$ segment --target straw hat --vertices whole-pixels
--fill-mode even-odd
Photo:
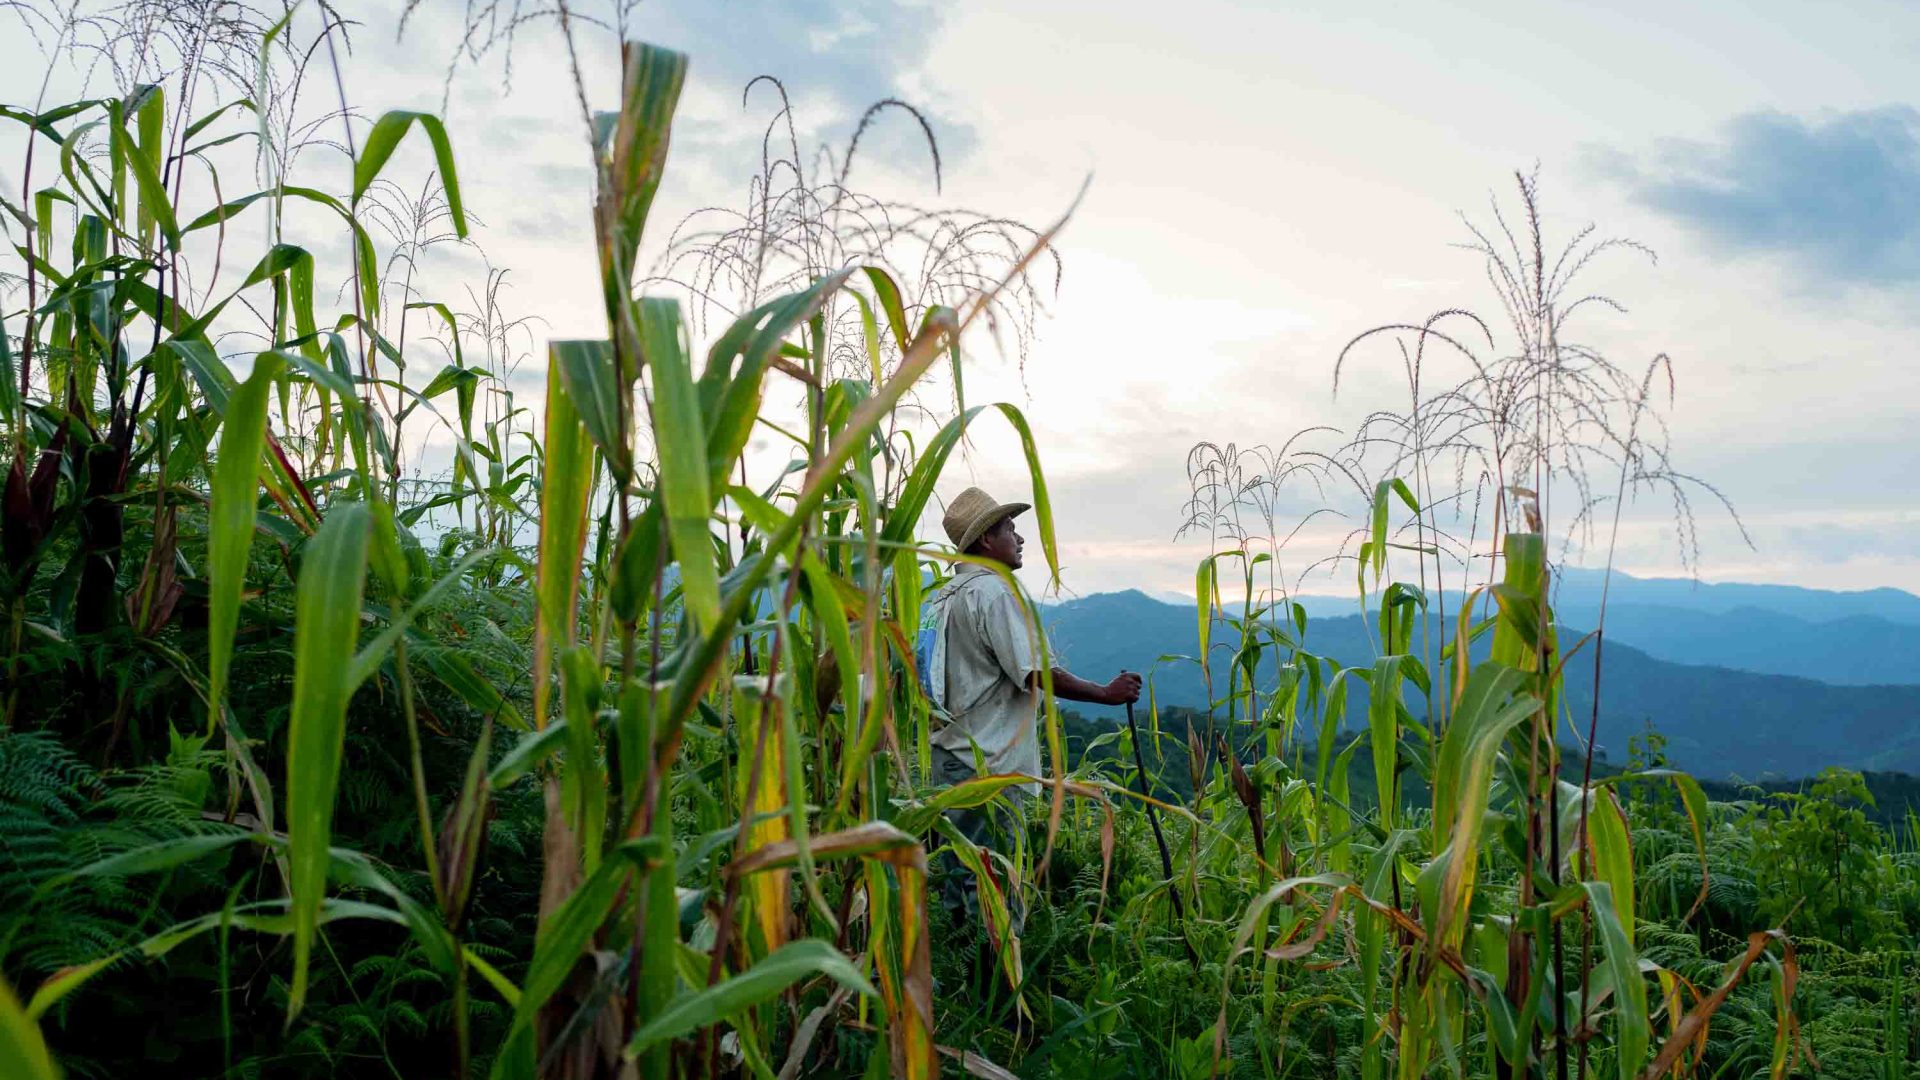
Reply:
[[[943,520],[945,532],[958,551],[964,552],[989,530],[1003,521],[1031,509],[1028,503],[1000,504],[979,487],[969,487],[948,504]]]

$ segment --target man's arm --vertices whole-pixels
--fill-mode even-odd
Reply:
[[[1139,700],[1142,684],[1141,676],[1132,672],[1123,672],[1109,683],[1101,684],[1083,679],[1062,668],[1056,667],[1052,669],[1052,684],[1056,698],[1099,705],[1114,706],[1130,704]],[[1038,685],[1038,672],[1031,679],[1032,685]]]
[[[1017,684],[1023,681],[1030,690],[1042,685],[1033,627],[1029,625],[1028,614],[1010,591],[1002,589],[991,595],[982,614],[980,629],[988,647],[1010,680]],[[1050,670],[1056,698],[1102,705],[1118,706],[1138,701],[1142,684],[1141,676],[1131,672],[1123,672],[1110,683],[1098,684],[1080,678],[1056,665]]]

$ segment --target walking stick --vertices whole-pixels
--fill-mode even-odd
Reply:
[[[1174,874],[1170,852],[1159,821],[1154,803],[1148,800],[1145,804],[1147,814],[1159,851],[1175,917],[1181,924],[1181,935],[1191,959],[1198,965],[1198,957],[1185,935],[1183,903]],[[1151,785],[1145,770],[1133,705],[1128,701],[1126,712],[1140,784],[1142,797],[1151,799]]]

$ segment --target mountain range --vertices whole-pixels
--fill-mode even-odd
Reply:
[[[1606,622],[1608,643],[1627,643],[1661,659],[1682,663],[1712,665],[1763,674],[1792,675],[1841,685],[1920,684],[1920,596],[1892,588],[1847,592],[1778,585],[1694,582],[1680,579],[1639,578],[1615,572],[1607,599]],[[1554,601],[1557,616],[1565,625],[1588,628],[1598,624],[1604,575],[1598,571],[1575,568],[1558,573]],[[1356,615],[1355,600],[1311,594],[1298,598],[1312,616]],[[1185,598],[1165,597],[1180,605],[1191,605]]]
[[[1806,777],[1828,765],[1920,774],[1920,597],[1890,589],[1848,594],[1786,586],[1692,585],[1616,575],[1609,600],[1596,745],[1613,761],[1625,761],[1628,739],[1651,724],[1667,737],[1673,763],[1706,778]],[[1199,665],[1189,658],[1198,650],[1195,607],[1125,592],[1094,595],[1041,608],[1062,664],[1086,678],[1103,676],[1124,667],[1149,673],[1158,703],[1205,709],[1208,695]],[[1309,651],[1347,665],[1372,663],[1373,638],[1352,604],[1314,597],[1305,645]],[[1582,620],[1597,611],[1598,576],[1575,571],[1565,577],[1557,610],[1564,645],[1583,636]],[[1568,745],[1582,740],[1591,717],[1594,676],[1588,653],[1566,667],[1566,698],[1580,731],[1564,725],[1558,737]],[[1228,658],[1216,647],[1213,667],[1216,699],[1225,695]],[[1347,720],[1355,728],[1362,722],[1361,694],[1351,694]],[[1445,632],[1436,617],[1429,626],[1435,654]],[[1263,687],[1274,679],[1271,657],[1260,672]],[[1215,644],[1235,633],[1222,623],[1214,631]],[[1408,700],[1417,716],[1424,705]]]

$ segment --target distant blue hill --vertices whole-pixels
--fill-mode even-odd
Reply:
[[[1682,663],[1715,665],[1754,673],[1791,675],[1842,685],[1920,683],[1920,626],[1867,615],[1851,615],[1822,622],[1755,607],[1737,607],[1719,613],[1647,604],[1609,604],[1606,626],[1609,641],[1631,645],[1661,659]],[[1563,621],[1582,626],[1593,625],[1594,613],[1575,610],[1562,615]]]
[[[1651,723],[1670,739],[1668,750],[1676,765],[1706,777],[1808,776],[1831,764],[1920,774],[1920,685],[1838,685],[1803,677],[1672,662],[1618,638],[1626,636],[1617,629],[1607,636],[1597,744],[1613,762],[1626,759],[1627,740]],[[1194,608],[1157,601],[1137,591],[1090,596],[1042,609],[1061,661],[1083,677],[1101,677],[1125,667],[1152,672],[1157,698],[1162,704],[1206,708],[1206,686],[1196,662],[1155,662],[1163,654],[1191,655],[1198,649]],[[1370,634],[1357,615],[1313,617],[1306,641],[1309,651],[1350,664],[1368,664],[1373,654]],[[1584,730],[1593,702],[1593,668],[1585,660],[1567,665],[1567,702]],[[1813,624],[1766,613],[1747,616],[1731,608],[1723,614],[1687,612],[1685,616],[1716,619],[1729,628],[1777,618],[1785,636]],[[1228,659],[1217,651],[1213,665],[1216,698],[1225,694]],[[1347,717],[1353,726],[1361,721],[1357,694]],[[1272,685],[1271,662],[1262,669],[1261,685]],[[1680,649],[1687,635],[1676,631],[1668,645]],[[1581,632],[1567,629],[1563,638],[1570,645]],[[1572,731],[1561,731],[1561,742],[1574,742]]]
[[[1826,590],[1787,585],[1735,583],[1704,583],[1683,579],[1634,577],[1614,572],[1609,603],[1640,605],[1721,614],[1752,608],[1812,622],[1824,622],[1852,618],[1871,618],[1920,628],[1920,595],[1889,587],[1855,591]],[[1591,622],[1591,612],[1597,613],[1605,572],[1582,568],[1568,568],[1559,575],[1555,603],[1569,622]]]
[[[1660,659],[1682,664],[1719,666],[1761,674],[1789,675],[1842,685],[1920,684],[1920,596],[1892,588],[1857,591],[1833,591],[1781,585],[1709,584],[1677,579],[1638,578],[1615,572],[1607,605],[1606,624],[1609,645],[1630,645]],[[1585,629],[1598,625],[1603,572],[1574,568],[1560,573],[1554,600],[1560,622]],[[1312,615],[1336,617],[1357,614],[1355,600],[1311,595],[1301,601]]]

